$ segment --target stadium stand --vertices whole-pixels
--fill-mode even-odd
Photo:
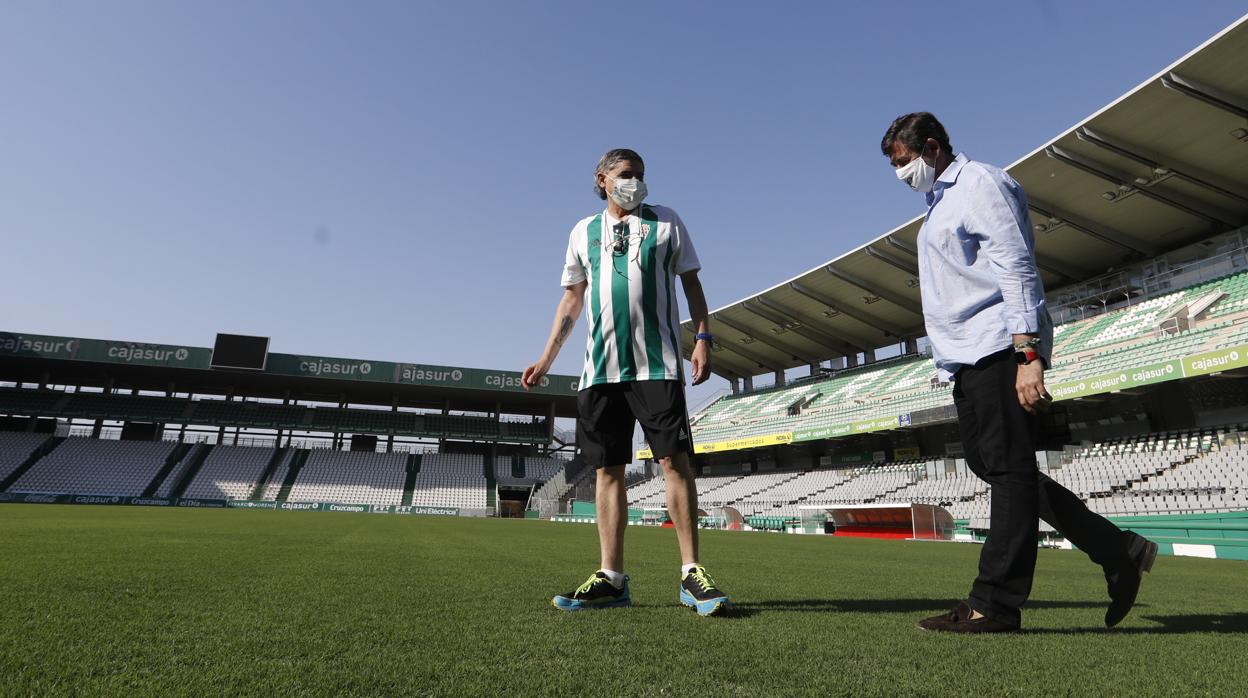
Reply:
[[[6,433],[0,443],[0,482],[15,474],[7,491],[305,501],[399,504],[408,467],[407,455],[288,450],[274,462],[274,448],[96,441],[73,437],[47,455],[31,462],[32,451],[53,441],[46,435]],[[1175,289],[1163,287],[1150,298],[1130,298],[1095,315],[1058,324],[1055,333],[1055,363],[1047,379],[1051,384],[1248,343],[1248,272],[1236,272]],[[140,421],[332,430],[344,433],[421,433],[468,439],[545,439],[548,427],[541,419],[507,421],[475,415],[310,406],[268,402],[0,388],[0,413]],[[1069,447],[1061,465],[1049,473],[1105,513],[1200,513],[1245,507],[1242,482],[1234,478],[1244,454],[1217,444],[1227,433],[1206,430]],[[716,399],[692,418],[696,443],[716,441],[879,418],[951,405],[950,386],[936,382],[930,358],[916,353],[839,371],[831,375]],[[988,515],[988,487],[960,467],[936,477],[928,463],[905,462],[869,467],[727,474],[722,470],[697,481],[703,506],[733,505],[749,516],[784,519],[808,504],[865,503],[898,500],[945,505],[956,518],[979,523]],[[496,457],[487,473],[480,455],[429,454],[412,478],[412,505],[488,508],[493,484],[534,488],[533,500],[592,499],[594,478],[568,477],[566,461],[528,456]],[[1244,390],[1234,382],[1207,381],[1190,393],[1202,410],[1242,410]],[[664,505],[663,480],[656,477],[628,488],[629,502],[642,507]],[[92,474],[85,462],[99,463],[102,469]]]
[[[815,499],[823,499],[823,495],[854,477],[854,470],[812,470],[799,473],[796,477],[780,478],[781,473],[774,473],[764,476],[774,480],[773,485],[733,504],[747,516],[772,516],[787,517],[796,516],[799,505],[814,503]]]
[[[364,433],[410,433],[421,430],[421,417],[416,413],[376,409],[347,409],[319,407],[312,410],[306,421],[311,429],[331,431],[335,430]]]
[[[208,452],[212,447],[203,443],[192,445],[186,455],[179,460],[159,484],[154,493],[155,497],[171,497],[187,475],[195,468],[201,465]]]
[[[229,446],[217,445],[207,456],[198,472],[186,488],[182,496],[219,499],[249,499],[254,491],[267,466],[277,451],[272,448]]]
[[[259,499],[266,501],[276,501],[289,474],[291,464],[297,454],[296,449],[287,449],[286,453],[269,476],[260,487]]]
[[[525,476],[539,483],[544,482],[550,479],[558,472],[566,467],[567,461],[563,459],[544,457],[533,457],[528,456],[524,457]]]
[[[533,420],[535,421],[503,421],[499,423],[500,437],[509,440],[538,443],[543,443],[549,439],[548,428],[545,422]]]
[[[11,493],[173,497],[225,500],[258,499],[268,501],[311,502],[395,506],[403,504],[405,485],[410,479],[412,490],[411,505],[486,510],[490,505],[482,455],[429,453],[417,456],[402,452],[391,453],[179,443],[171,441],[124,441],[81,437],[59,438],[37,433],[0,432],[0,482],[14,475]],[[557,498],[567,490],[568,461],[551,457],[515,456],[495,460],[497,481],[529,487]],[[40,449],[56,443],[62,444],[45,455]],[[419,463],[419,471],[408,474],[411,462]]]
[[[11,492],[173,496],[180,485],[184,497],[280,499],[285,488],[291,501],[396,504],[403,498],[405,454],[388,457],[316,450],[301,464],[289,450],[263,479],[273,448],[186,446],[171,463],[174,444],[98,441],[100,449],[75,436],[36,462],[8,485]],[[1104,309],[1100,314],[1059,324],[1055,332],[1055,363],[1048,377],[1050,384],[1248,343],[1248,272],[1237,272]],[[0,388],[0,413],[214,424],[397,433],[406,431],[469,438],[544,438],[548,424],[539,420],[501,422],[492,417],[385,410],[284,405],[272,402],[179,399],[156,396]],[[877,418],[952,404],[949,385],[937,383],[929,356],[908,355],[836,372],[828,376],[716,399],[692,418],[696,442],[716,441]],[[1195,432],[1166,441],[1155,435],[1070,449],[1061,467],[1049,473],[1105,513],[1199,513],[1244,507],[1242,487],[1231,479],[1237,462],[1229,447],[1216,463],[1209,455],[1216,434]],[[699,497],[704,506],[733,505],[749,516],[785,518],[807,504],[867,502],[896,499],[945,505],[956,518],[980,522],[988,513],[987,487],[962,470],[929,478],[922,463],[896,463],[884,468],[763,472],[749,475],[715,475],[698,479]],[[490,484],[535,487],[534,499],[592,498],[592,478],[567,481],[564,460],[506,456],[493,461],[487,482],[481,455],[430,454],[414,478],[412,504],[486,509]],[[0,445],[0,483],[16,470],[49,436],[7,433]],[[1243,409],[1243,391],[1233,383],[1210,382],[1191,392],[1203,410]],[[663,506],[663,481],[658,478],[630,486],[628,500],[636,506]],[[388,465],[353,471],[352,459],[377,457]],[[83,464],[90,459],[105,469],[94,473]],[[1221,485],[1202,488],[1190,483],[1207,481]]]
[[[274,428],[284,425],[303,425],[306,414],[306,408],[295,406],[252,401],[198,400],[193,403],[192,412],[188,419],[196,423]]]
[[[1093,510],[1108,515],[1207,514],[1248,509],[1248,434],[1234,426],[1217,429],[1207,428],[1146,435],[1068,447],[1045,473],[1084,499]],[[987,529],[990,503],[988,485],[968,471],[960,458],[846,468],[764,472],[730,477],[711,476],[698,479],[699,501],[702,507],[732,505],[752,519],[783,522],[798,517],[801,506],[902,502],[940,505],[975,530]],[[659,476],[631,485],[627,494],[632,507],[662,506],[664,480]],[[1045,523],[1041,530],[1052,531]]]
[[[446,438],[508,441],[539,444],[550,440],[545,420],[501,422],[492,417],[359,408],[316,407],[251,400],[195,399],[93,392],[0,388],[0,414],[16,414],[76,419],[96,419],[253,428],[399,435]]]
[[[1055,327],[1054,364],[1045,381],[1056,384],[1083,376],[1114,372],[1128,366],[1155,363],[1248,342],[1248,272],[1238,272],[1108,311],[1096,316],[1064,323]],[[691,419],[695,442],[713,442],[888,417],[952,404],[951,387],[937,382],[930,356],[910,355],[839,371],[827,378],[806,379],[785,386],[765,388],[745,394],[721,396]],[[1179,316],[1184,320],[1178,325],[1168,322]]]
[[[636,483],[627,489],[626,496],[630,507],[654,506],[656,502],[662,502],[665,490],[665,481],[662,475]]]
[[[530,507],[541,516],[548,517],[554,514],[574,490],[579,482],[593,479],[594,471],[579,460],[558,461],[561,465],[552,477],[534,489],[530,497]]]
[[[46,434],[5,432],[0,432],[0,482],[2,482],[31,457],[35,450],[50,437]]]
[[[699,503],[716,498],[714,493],[720,488],[740,479],[739,475],[729,476],[709,476],[696,479]],[[639,500],[638,505],[653,507],[665,505],[665,488],[664,481],[660,478],[655,478],[658,482],[653,490],[646,498]]]
[[[129,441],[108,441],[77,437],[70,437],[56,449],[40,460],[9,488],[9,492],[54,494],[65,493],[110,496],[141,496],[168,462],[178,445],[171,442]]]
[[[771,472],[746,477],[742,476],[710,493],[698,501],[705,506],[722,506],[761,501],[760,496],[763,492],[773,491],[778,485],[802,476],[805,473],[783,472]]]
[[[295,481],[290,490],[286,501],[323,502],[354,504],[399,505],[402,499],[407,454],[342,451],[316,449],[311,452],[307,460],[299,470]]]
[[[549,480],[566,465],[566,461],[553,458],[515,456],[496,457],[494,467],[495,479],[499,484],[523,486],[532,485],[539,485]],[[515,474],[517,463],[522,468],[519,475]]]
[[[413,493],[412,504],[416,506],[432,506],[477,509],[484,509],[487,505],[486,487],[487,483],[483,474],[484,462],[481,455],[432,453],[423,455],[420,470],[416,475]]]

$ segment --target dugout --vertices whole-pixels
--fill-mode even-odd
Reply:
[[[803,533],[822,533],[841,536],[917,540],[954,540],[954,520],[947,510],[940,506],[916,503],[868,503],[860,504],[805,506],[800,507]]]

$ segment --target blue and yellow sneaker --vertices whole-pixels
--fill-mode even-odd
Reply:
[[[727,596],[720,590],[709,576],[703,566],[697,565],[682,578],[679,597],[682,604],[695,608],[699,616],[709,616],[714,615],[732,605]]]
[[[629,578],[625,576],[622,588],[616,588],[610,581],[607,575],[601,571],[597,571],[584,583],[574,591],[553,597],[552,605],[561,610],[570,612],[574,611],[632,606],[628,583]]]

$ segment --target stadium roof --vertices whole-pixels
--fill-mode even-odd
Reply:
[[[242,370],[212,367],[213,348],[0,332],[0,380],[59,385],[78,385],[267,398],[388,405],[397,399],[402,406],[439,409],[449,403],[450,409],[489,412],[499,409],[504,413],[564,417],[575,417],[576,376],[548,375],[542,386],[529,392],[520,387],[518,372],[266,352],[263,370]]]
[[[1037,263],[1048,290],[1086,281],[1128,262],[1143,260],[1248,224],[1248,40],[1248,14],[1158,74],[1006,168],[1027,192],[1037,245]],[[727,378],[745,377],[859,353],[924,335],[918,284],[916,240],[922,219],[920,215],[860,247],[750,297],[712,311],[712,322],[717,339],[715,372]],[[687,357],[693,345],[693,325],[683,322],[682,343]]]

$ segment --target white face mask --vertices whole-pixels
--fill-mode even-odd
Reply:
[[[644,200],[648,193],[645,181],[638,179],[613,179],[615,184],[609,191],[609,195],[612,201],[625,210],[632,211]]]
[[[936,177],[935,168],[924,161],[922,157],[918,156],[905,165],[896,169],[897,178],[906,183],[916,192],[927,193],[932,191]]]

